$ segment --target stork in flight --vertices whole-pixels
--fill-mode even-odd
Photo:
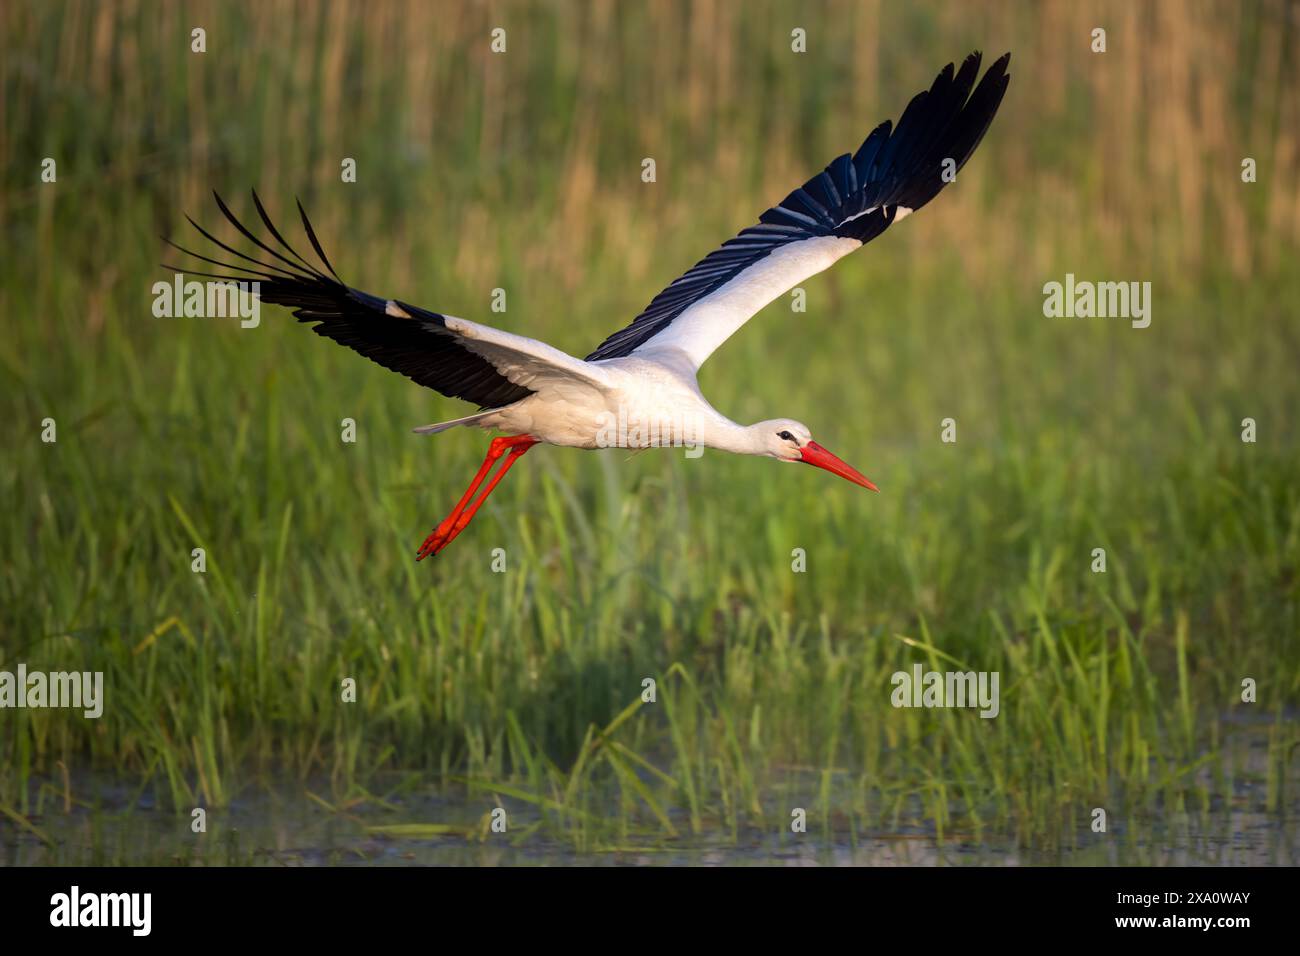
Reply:
[[[200,234],[245,264],[219,261],[176,246],[180,251],[239,274],[193,273],[224,281],[259,282],[262,300],[287,307],[317,333],[444,395],[477,404],[477,413],[414,430],[429,435],[463,424],[506,433],[492,440],[484,462],[458,503],[418,548],[417,560],[442,551],[467,525],[515,462],[537,443],[591,449],[607,445],[611,420],[646,423],[624,447],[693,443],[725,451],[814,465],[874,491],[874,483],[814,441],[807,426],[784,417],[742,427],[715,410],[700,392],[695,374],[710,355],[766,304],[874,238],[930,201],[969,159],[994,117],[1008,84],[1009,53],[997,60],[976,85],[982,55],[975,51],[955,70],[949,63],[929,88],[912,98],[895,128],[887,120],[874,129],[854,155],[843,155],[665,288],[631,324],[611,335],[582,361],[545,343],[351,288],[337,276],[299,203],[304,230],[321,264],[313,264],[298,254],[277,231],[254,191],[253,204],[278,250],[243,226],[217,194],[218,207],[235,228],[271,258],[244,255],[189,220]]]

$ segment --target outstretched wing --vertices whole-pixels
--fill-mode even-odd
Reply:
[[[875,129],[851,158],[847,153],[761,216],[759,224],[745,229],[664,289],[630,325],[607,338],[587,361],[672,349],[684,353],[696,369],[727,339],[767,303],[882,233],[887,227],[929,202],[967,161],[982,138],[998,108],[1008,83],[1009,52],[993,64],[975,88],[982,54],[970,54],[955,75],[952,63],[941,71],[931,88],[913,97],[893,131],[888,120]]]
[[[603,371],[541,342],[354,289],[341,282],[325,255],[302,207],[298,206],[304,230],[321,263],[314,265],[293,249],[275,228],[255,191],[252,197],[262,223],[279,248],[256,236],[235,217],[221,197],[213,193],[223,215],[264,254],[259,258],[241,253],[189,219],[198,232],[236,260],[221,261],[165,241],[181,252],[222,268],[225,273],[201,272],[169,266],[172,270],[223,281],[254,283],[263,302],[289,307],[300,322],[311,323],[315,332],[444,395],[476,403],[483,408],[495,408],[517,402],[548,384],[574,383],[602,387],[606,384]]]

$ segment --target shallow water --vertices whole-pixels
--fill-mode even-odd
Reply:
[[[1300,862],[1300,784],[1292,767],[1282,781],[1281,811],[1268,810],[1268,721],[1232,718],[1220,752],[1199,766],[1193,783],[1214,796],[1204,814],[1109,808],[1108,833],[1093,833],[1086,825],[1047,848],[1025,847],[999,834],[939,833],[915,805],[904,816],[911,822],[893,827],[853,831],[846,816],[837,813],[832,828],[824,830],[810,806],[806,833],[794,835],[783,821],[766,830],[717,828],[692,836],[686,814],[668,811],[680,837],[666,837],[655,821],[625,817],[615,792],[604,803],[614,824],[581,847],[545,828],[528,829],[540,819],[535,805],[505,797],[506,833],[490,832],[484,819],[497,800],[483,792],[441,791],[410,773],[376,779],[392,788],[385,796],[338,802],[326,780],[307,783],[266,781],[245,787],[226,807],[206,811],[207,832],[194,833],[190,815],[159,804],[152,788],[101,772],[28,782],[29,820],[40,836],[0,814],[0,866],[63,865],[235,865],[239,866],[400,865],[852,865],[1293,866]],[[769,788],[785,806],[805,805],[817,773]],[[832,784],[831,807],[852,805],[851,797]],[[424,826],[417,835],[375,832],[393,826]],[[1227,771],[1231,784],[1226,795],[1215,787],[1214,776]]]
[[[258,865],[281,866],[346,865],[1021,865],[1294,865],[1298,862],[1296,814],[1269,814],[1251,797],[1233,801],[1237,806],[1208,814],[1129,824],[1112,816],[1110,833],[1079,832],[1073,848],[1046,851],[1019,847],[1004,839],[941,838],[925,826],[906,827],[894,832],[824,832],[813,822],[806,834],[753,830],[699,837],[665,838],[653,830],[627,839],[622,846],[580,851],[568,842],[522,831],[537,818],[530,806],[507,802],[508,832],[478,835],[485,804],[430,795],[406,795],[385,808],[370,804],[342,812],[327,810],[300,788],[273,789],[233,801],[228,808],[207,811],[207,833],[192,833],[190,817],[156,807],[150,797],[131,794],[115,781],[102,779],[76,781],[76,793],[96,792],[97,809],[74,805],[69,814],[46,793],[47,812],[30,818],[53,845],[7,821],[0,822],[0,865]],[[369,828],[405,824],[448,824],[465,832],[401,837],[376,833]],[[673,820],[683,831],[688,821]]]

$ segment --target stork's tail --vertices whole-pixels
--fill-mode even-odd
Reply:
[[[464,417],[439,423],[431,424],[414,428],[414,432],[420,434],[436,434],[457,426],[476,424],[483,419],[498,412],[500,409],[490,409]]]

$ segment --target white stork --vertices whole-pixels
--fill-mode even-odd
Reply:
[[[626,447],[696,443],[719,450],[814,465],[875,491],[871,481],[814,441],[807,426],[784,417],[741,426],[715,410],[700,392],[695,374],[710,355],[760,309],[810,276],[820,272],[930,201],[969,159],[997,111],[1009,81],[1006,53],[976,83],[981,57],[976,51],[955,72],[951,63],[909,103],[895,129],[887,120],[874,129],[854,155],[843,155],[664,289],[630,325],[614,333],[582,361],[545,343],[351,288],[336,275],[299,203],[305,233],[326,271],[300,256],[276,230],[254,191],[253,204],[279,251],[246,229],[217,194],[218,208],[237,230],[273,259],[245,256],[188,220],[206,238],[246,264],[219,261],[176,246],[182,252],[240,274],[195,273],[223,281],[258,282],[263,301],[288,307],[316,332],[445,395],[477,404],[479,412],[414,430],[429,435],[463,424],[506,433],[492,440],[486,458],[462,498],[417,550],[417,561],[446,547],[465,527],[519,457],[537,443],[591,449],[607,445],[612,421],[643,423],[634,442],[611,442]],[[493,467],[504,455],[504,462],[479,492]]]

